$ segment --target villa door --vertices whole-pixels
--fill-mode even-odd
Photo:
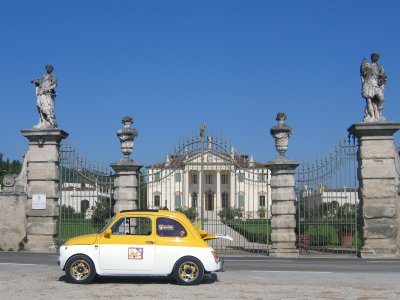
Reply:
[[[208,211],[213,211],[214,209],[214,194],[212,192],[208,192],[206,195],[205,208]]]

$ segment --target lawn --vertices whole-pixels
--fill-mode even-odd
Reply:
[[[98,226],[94,226],[90,220],[86,221],[84,220],[80,220],[82,221],[69,221],[61,222],[59,228],[59,241],[61,245],[63,243],[70,238],[86,234],[95,233],[101,229],[101,224]]]

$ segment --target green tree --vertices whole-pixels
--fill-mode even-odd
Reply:
[[[7,174],[19,174],[21,171],[22,165],[20,161],[16,160],[10,161],[8,158],[5,162],[3,159],[4,159],[4,156],[1,152],[0,154],[0,185],[2,185],[3,181],[3,177]]]
[[[194,222],[196,219],[198,215],[195,207],[188,208],[182,207],[178,208],[177,207],[176,211],[180,212],[186,215],[190,221]]]
[[[113,203],[111,203],[110,199],[106,197],[102,198],[99,198],[96,203],[96,205],[92,207],[93,212],[92,219],[92,224],[96,226],[100,225],[100,226],[104,225],[107,221],[113,214]]]
[[[243,209],[241,208],[230,207],[226,207],[222,209],[218,214],[222,221],[227,221],[232,220],[236,218],[242,218],[243,216]]]

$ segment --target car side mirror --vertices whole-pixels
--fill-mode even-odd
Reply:
[[[105,238],[110,238],[112,232],[110,228],[109,228],[105,230],[104,235]]]

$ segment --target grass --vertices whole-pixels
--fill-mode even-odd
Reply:
[[[256,220],[248,220],[244,221],[240,220],[235,220],[227,221],[227,225],[242,235],[250,242],[265,244],[271,243],[271,234],[272,230],[267,220],[258,219]]]
[[[86,221],[82,220],[80,221],[76,221],[62,222],[58,225],[60,225],[59,230],[59,237],[60,243],[64,243],[67,240],[73,237],[74,237],[87,234],[95,233],[101,228],[101,224],[98,226],[93,225],[91,221],[90,220]]]

